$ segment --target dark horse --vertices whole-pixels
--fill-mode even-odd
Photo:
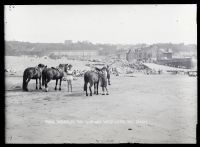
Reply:
[[[46,68],[47,69],[43,70],[42,75],[42,83],[43,87],[45,84],[45,89],[47,93],[48,91],[48,86],[47,84],[52,80],[56,80],[56,83],[55,90],[57,90],[57,85],[59,78],[60,80],[59,90],[61,90],[61,86],[62,80],[64,76],[64,72],[68,72],[67,71],[68,64],[59,64],[59,66],[55,68],[56,67]]]
[[[86,91],[86,96],[88,96],[87,90],[87,86],[89,82],[90,83],[89,88],[90,92],[90,96],[92,96],[92,89],[91,89],[94,84],[94,94],[98,95],[99,94],[98,92],[98,88],[99,82],[100,80],[104,82],[103,84],[104,84],[103,86],[101,83],[102,88],[103,88],[105,84],[106,81],[107,83],[107,76],[108,75],[104,76],[104,72],[108,72],[104,69],[106,69],[105,67],[101,69],[97,68],[94,69],[97,71],[87,71],[84,75],[84,91]],[[106,89],[107,91],[107,87],[106,85]],[[103,91],[104,93],[104,88]]]
[[[38,89],[37,84],[38,86],[38,80],[39,78],[39,82],[40,86],[39,84],[39,89],[43,89],[41,87],[41,83],[42,73],[43,69],[47,66],[42,65],[44,64],[40,64],[36,67],[32,67],[26,68],[23,74],[23,83],[22,87],[24,91],[28,91],[28,84],[31,79],[36,79],[36,89]]]

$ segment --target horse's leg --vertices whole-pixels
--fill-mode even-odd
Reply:
[[[87,84],[89,83],[85,83],[85,86],[86,96],[88,96],[87,88]]]
[[[92,91],[91,87],[93,86],[93,83],[90,83],[89,90],[90,88],[90,96],[92,96]]]
[[[57,78],[56,81],[55,90],[57,90],[57,86],[58,80]]]
[[[96,86],[97,89],[97,93],[96,91],[97,96],[99,94],[98,91],[99,82],[97,82],[97,88]]]
[[[39,89],[42,90],[41,85],[41,76],[39,79]]]
[[[38,83],[38,79],[36,77],[36,89],[38,89],[38,85],[37,87]]]
[[[60,91],[61,89],[62,78],[60,78],[59,89]]]
[[[94,94],[96,94],[96,83],[94,83]]]
[[[47,85],[50,81],[51,79],[50,78],[46,80],[45,85],[45,91],[48,92],[48,85]]]
[[[29,77],[26,82],[26,89],[24,90],[28,91],[28,83],[29,83],[31,79]]]

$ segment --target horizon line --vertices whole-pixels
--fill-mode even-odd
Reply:
[[[62,42],[35,42],[29,41],[13,40],[3,40],[6,42],[19,42],[34,43],[42,43],[40,44],[44,43],[57,44],[65,44],[65,41],[72,41],[72,43],[85,42],[91,43],[94,44],[103,44],[118,45],[140,45],[144,44],[146,45],[161,44],[177,44],[192,45],[197,45],[197,43],[189,43],[181,42],[177,43],[173,42],[165,42],[149,43],[143,43],[145,42],[141,43],[142,42],[138,43],[113,43],[109,42],[111,43],[96,42],[92,42],[88,40],[80,40],[76,41],[72,40],[65,40]]]

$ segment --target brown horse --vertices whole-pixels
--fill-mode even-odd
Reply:
[[[47,69],[43,70],[42,75],[42,83],[43,87],[45,84],[45,91],[48,92],[48,86],[47,84],[52,80],[56,80],[56,83],[55,90],[57,90],[57,85],[59,78],[60,80],[59,90],[61,90],[61,86],[62,80],[64,76],[64,72],[68,72],[67,71],[68,64],[59,64],[59,66],[55,68],[56,67],[46,68]]]
[[[90,92],[90,96],[92,96],[92,89],[91,89],[94,84],[94,94],[98,95],[98,91],[99,81],[101,81],[102,91],[103,89],[103,95],[104,93],[104,88],[106,84],[106,90],[108,95],[107,86],[107,74],[106,75],[103,73],[107,73],[106,69],[105,67],[101,69],[97,68],[95,68],[95,71],[87,71],[84,75],[84,91],[86,91],[86,96],[88,96],[87,89],[88,82],[90,84],[89,87]]]
[[[23,82],[22,87],[24,91],[28,91],[28,84],[31,79],[36,79],[36,89],[38,89],[37,84],[38,86],[38,78],[39,80],[39,89],[43,89],[41,88],[41,84],[42,72],[43,70],[46,66],[42,64],[40,64],[36,67],[32,67],[26,68],[23,74]]]

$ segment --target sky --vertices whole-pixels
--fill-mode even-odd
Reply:
[[[163,5],[13,5],[15,6],[5,5],[4,7],[5,41],[17,41],[49,43],[64,43],[65,40],[80,41],[89,41],[93,43],[131,44],[146,43],[146,44],[161,43],[174,43],[197,44],[197,35],[196,12],[197,5],[193,4],[166,5],[162,4]]]

